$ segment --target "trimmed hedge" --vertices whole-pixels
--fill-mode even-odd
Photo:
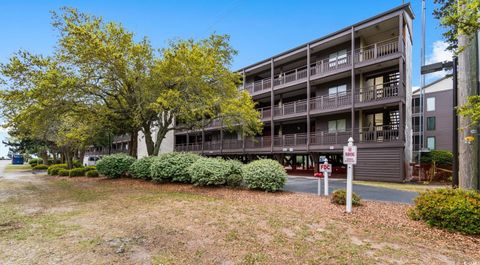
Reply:
[[[346,205],[346,190],[344,189],[338,189],[340,190],[335,190],[332,195],[331,200],[332,203],[340,205]],[[353,206],[357,206],[361,205],[361,197],[355,193],[352,193],[352,204]]]
[[[151,166],[155,159],[158,159],[158,157],[143,157],[132,164],[129,169],[129,173],[135,178],[145,179],[146,180],[151,179]]]
[[[226,177],[226,185],[232,187],[238,187],[242,185],[243,181],[243,174],[242,169],[243,165],[240,161],[236,160],[225,160],[226,164],[229,168],[229,171],[227,176]]]
[[[69,175],[70,177],[85,176],[86,169],[82,167],[78,167],[80,168],[74,168],[70,170]]]
[[[465,234],[480,235],[480,193],[474,191],[459,189],[443,188],[441,189],[427,190],[419,195],[415,200],[415,206],[409,210],[408,215],[414,220],[422,220],[431,226],[445,229],[451,231],[457,231]]]
[[[88,170],[87,172],[86,170],[86,174],[85,172],[86,177],[99,177],[99,174],[97,170]]]
[[[55,176],[59,174],[59,170],[62,169],[67,169],[67,165],[65,164],[55,164],[57,165],[52,165],[48,167],[47,173],[52,176]]]
[[[70,174],[70,170],[66,169],[59,169],[58,174],[60,176],[69,176]]]
[[[34,166],[33,169],[34,170],[47,170],[49,167],[46,165],[42,164],[38,164]]]
[[[152,180],[158,182],[171,181],[188,183],[191,182],[191,178],[187,170],[188,167],[201,158],[199,155],[191,153],[178,153],[175,152],[171,153],[164,154],[160,156],[152,162],[150,169],[150,173]]]
[[[421,162],[421,163],[428,164],[432,164],[434,160],[437,165],[452,165],[453,161],[453,156],[452,152],[443,150],[433,150],[429,152],[422,153]]]
[[[229,174],[231,169],[229,164],[224,160],[220,158],[200,158],[189,167],[188,166],[187,172],[191,177],[191,181],[194,185],[199,186],[209,186],[222,185],[226,184],[226,179]]]
[[[283,189],[284,186],[287,179],[287,174],[283,166],[278,162],[274,160],[268,159],[260,159],[243,166],[243,176],[246,184],[248,188],[254,189],[258,189],[272,192]]]
[[[96,170],[96,166],[85,166],[84,169],[85,167],[85,171]]]
[[[99,173],[106,176],[108,178],[118,178],[123,176],[127,174],[130,166],[136,161],[134,158],[125,154],[116,154],[112,155],[106,156],[97,162],[96,168]]]

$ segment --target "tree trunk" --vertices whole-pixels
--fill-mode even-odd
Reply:
[[[46,149],[42,150],[40,153],[40,157],[42,158],[43,162],[44,163],[42,164],[49,165],[48,157],[48,153]]]
[[[69,148],[65,148],[64,151],[65,163],[66,161],[67,167],[68,169],[72,169],[73,167],[73,152],[70,151]]]
[[[160,128],[159,129],[156,136],[155,144],[153,152],[153,156],[158,156],[163,139],[165,139],[166,133],[168,132],[168,128],[164,126]]]
[[[81,163],[83,164],[84,159],[85,155],[85,147],[81,147],[79,150],[78,155],[79,153],[79,158],[78,158]]]
[[[476,128],[469,127],[471,120],[465,117],[459,116],[459,129],[458,140],[459,162],[459,187],[467,189],[478,189],[478,167],[479,159],[478,155],[479,141],[477,136],[475,136],[475,140],[471,143],[466,143],[465,138],[466,136],[471,134],[471,130]],[[470,96],[477,94],[478,78],[478,73],[477,69],[478,65],[478,56],[477,43],[476,37],[472,38],[462,35],[459,38],[459,46],[464,47],[464,51],[458,55],[458,105],[460,106],[465,104]]]
[[[152,156],[154,152],[155,143],[154,143],[151,130],[150,125],[145,125],[144,127],[143,125],[143,130],[144,134],[146,147],[148,156]]]
[[[138,139],[138,131],[139,130],[135,129],[130,133],[129,153],[129,155],[136,158],[137,157]]]

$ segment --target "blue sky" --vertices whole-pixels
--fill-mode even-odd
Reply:
[[[169,40],[180,38],[204,38],[213,32],[231,35],[231,43],[238,52],[231,69],[238,69],[360,21],[402,4],[402,0],[378,0],[362,1],[354,0],[332,1],[276,0],[268,1],[242,0],[208,1],[204,0],[164,1],[115,1],[111,0],[95,1],[14,1],[0,0],[0,62],[5,63],[14,51],[23,49],[40,54],[50,54],[55,44],[58,35],[51,26],[51,10],[57,10],[63,6],[75,7],[82,11],[102,16],[107,20],[120,22],[139,37],[148,36],[154,47],[163,48]],[[445,60],[450,55],[443,51],[442,30],[431,14],[434,7],[432,0],[427,0],[427,30],[426,47],[427,61]],[[416,0],[411,2],[416,18],[414,22],[413,86],[418,86],[420,82],[419,68],[420,64],[421,8],[421,0]],[[7,148],[0,143],[0,156],[6,155]],[[0,128],[0,141],[6,137],[5,131]]]

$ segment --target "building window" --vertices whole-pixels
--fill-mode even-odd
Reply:
[[[341,96],[345,95],[347,90],[347,85],[345,84],[329,88],[329,95],[330,97],[334,97],[338,95]]]
[[[427,148],[431,150],[435,150],[435,137],[427,137]]]
[[[328,122],[328,132],[330,133],[341,132],[345,132],[346,130],[346,119],[340,119],[338,120],[333,120]]]
[[[430,97],[428,98],[427,99],[427,111],[435,111],[435,97]]]
[[[331,67],[335,67],[335,65],[338,65],[347,63],[347,50],[346,49],[330,54],[329,57],[329,66]]]
[[[429,131],[435,130],[436,124],[436,118],[434,117],[427,117],[427,130],[431,130]]]

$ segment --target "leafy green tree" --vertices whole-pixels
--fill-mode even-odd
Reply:
[[[480,96],[476,95],[478,96],[470,96],[468,99],[467,103],[460,107],[459,106],[458,113],[461,115],[470,118],[471,123],[469,127],[473,127],[478,126],[480,125]]]
[[[235,52],[230,46],[228,36],[213,35],[209,38],[200,41],[184,40],[173,42],[167,48],[160,51],[153,49],[146,37],[136,42],[134,33],[127,31],[120,23],[106,22],[102,18],[79,12],[73,8],[63,8],[59,13],[53,13],[53,26],[59,31],[59,39],[52,57],[37,56],[24,51],[14,54],[7,64],[0,65],[0,72],[4,78],[3,85],[8,88],[1,93],[2,110],[8,125],[18,131],[22,139],[30,138],[52,143],[63,152],[69,164],[73,154],[85,149],[86,145],[98,142],[104,135],[130,133],[130,155],[136,156],[137,150],[136,146],[138,132],[142,131],[145,137],[149,155],[158,155],[160,146],[168,131],[178,128],[201,128],[215,119],[221,119],[228,130],[237,130],[245,134],[253,134],[259,132],[262,125],[251,97],[245,92],[239,92],[237,88],[241,76],[228,70]]]
[[[158,115],[158,119],[153,124],[159,129],[155,139],[151,137],[149,129],[152,124],[144,124],[143,131],[146,136],[147,148],[149,155],[157,155],[162,141],[168,131],[181,128],[196,129],[202,128],[216,119],[221,119],[226,129],[239,131],[247,135],[254,134],[261,131],[262,125],[259,112],[255,110],[255,104],[248,93],[239,91],[240,75],[229,70],[232,58],[236,53],[229,44],[229,36],[213,35],[208,38],[200,41],[188,40],[182,40],[171,43],[169,47],[162,51],[162,60],[158,61],[153,71],[153,83],[159,92],[156,102],[151,107]]]
[[[433,13],[436,18],[440,20],[441,25],[446,28],[446,30],[443,35],[449,45],[448,49],[456,51],[462,51],[464,47],[459,47],[458,42],[458,38],[460,35],[473,36],[480,30],[480,14],[479,10],[480,6],[480,1],[476,0],[434,0],[434,2],[440,6],[435,9]]]

